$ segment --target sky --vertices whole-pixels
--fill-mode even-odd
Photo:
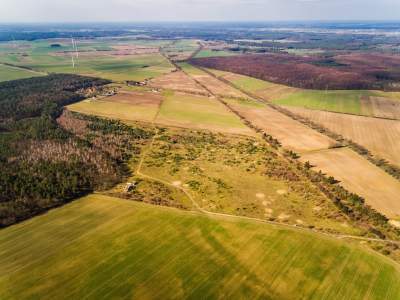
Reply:
[[[84,21],[91,22],[140,22],[147,21],[151,22],[158,21],[273,21],[306,20],[310,21],[321,20],[400,20],[400,0],[0,0],[0,22],[80,22]]]

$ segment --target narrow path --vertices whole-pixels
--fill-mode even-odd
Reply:
[[[288,224],[256,218],[215,212],[208,211],[201,207],[190,193],[185,189],[183,187],[177,186],[169,182],[143,173],[142,168],[145,159],[147,155],[151,150],[153,146],[158,133],[156,126],[154,124],[159,112],[159,109],[151,124],[156,131],[156,133],[153,137],[148,147],[147,151],[144,151],[141,156],[135,173],[137,176],[159,182],[165,185],[181,191],[190,201],[195,209],[201,213],[210,216],[227,218],[245,221],[250,221],[277,226],[283,228],[288,228],[309,233],[320,234],[329,237],[339,239],[349,239],[370,242],[374,242],[395,244],[400,246],[400,241],[371,238],[349,235],[336,234],[328,233],[313,229],[302,227],[295,225]],[[221,101],[226,107],[226,104],[221,100],[219,96],[214,94],[206,87],[204,87],[207,91],[219,101]],[[189,76],[197,82],[195,79],[186,73]]]

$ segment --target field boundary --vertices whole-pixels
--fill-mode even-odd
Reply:
[[[262,98],[237,86],[231,82],[214,74],[208,70],[202,67],[196,66],[195,67],[205,72],[211,76],[230,86],[239,90],[254,100],[267,105],[271,108],[312,129],[328,137],[333,139],[344,146],[348,146],[348,148],[352,150],[365,159],[377,167],[381,169],[394,178],[400,182],[400,168],[395,165],[391,164],[386,161],[382,161],[381,159],[377,159],[375,155],[368,149],[340,135],[335,133],[321,125],[313,122],[311,120],[307,119],[289,111],[283,107],[274,104],[269,101]],[[398,121],[400,120],[394,119],[387,119],[393,121]],[[376,118],[379,119],[384,119],[386,118]],[[360,117],[366,117],[365,115]],[[342,114],[337,112],[336,112],[338,114]]]

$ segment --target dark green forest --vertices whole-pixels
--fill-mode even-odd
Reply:
[[[117,121],[108,120],[76,114],[63,110],[63,106],[82,100],[89,91],[93,91],[110,82],[105,80],[73,75],[58,74],[42,77],[0,83],[0,227],[7,226],[41,213],[53,207],[59,206],[87,193],[108,188],[121,181],[129,173],[125,163],[132,155],[139,154],[141,146],[149,139],[151,133],[139,128],[127,126]]]

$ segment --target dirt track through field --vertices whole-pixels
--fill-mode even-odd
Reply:
[[[389,217],[400,217],[400,203],[398,195],[400,194],[400,183],[384,171],[350,149],[342,149],[338,151],[334,149],[330,150],[326,147],[321,149],[309,147],[309,154],[302,155],[305,161],[309,160],[320,169],[327,173],[328,176],[332,176],[341,181],[341,185],[346,188],[351,192],[356,193],[365,198],[366,202],[380,212]],[[284,148],[289,148],[295,145],[296,139],[301,142],[311,140],[313,140],[312,136],[318,132],[304,125],[307,131],[300,131],[293,135],[293,139],[289,139],[292,129],[285,131],[290,123],[300,126],[302,124],[271,107],[267,107],[279,116],[277,121],[273,118],[263,120],[262,115],[267,116],[265,113],[260,116],[251,112],[254,108],[243,106],[241,114],[249,121],[254,124],[258,121],[258,126],[270,123],[270,129],[277,125],[278,129],[275,134],[279,133],[280,129],[282,136],[281,141]],[[283,116],[287,118],[292,122],[284,123],[276,123],[279,120],[283,120]],[[253,97],[258,103],[263,101],[257,97]],[[269,134],[280,140],[280,135]],[[302,147],[304,151],[298,151],[307,153],[306,147]],[[268,128],[262,128],[268,132]],[[330,139],[321,134],[322,137]],[[251,93],[246,94],[251,97]]]

